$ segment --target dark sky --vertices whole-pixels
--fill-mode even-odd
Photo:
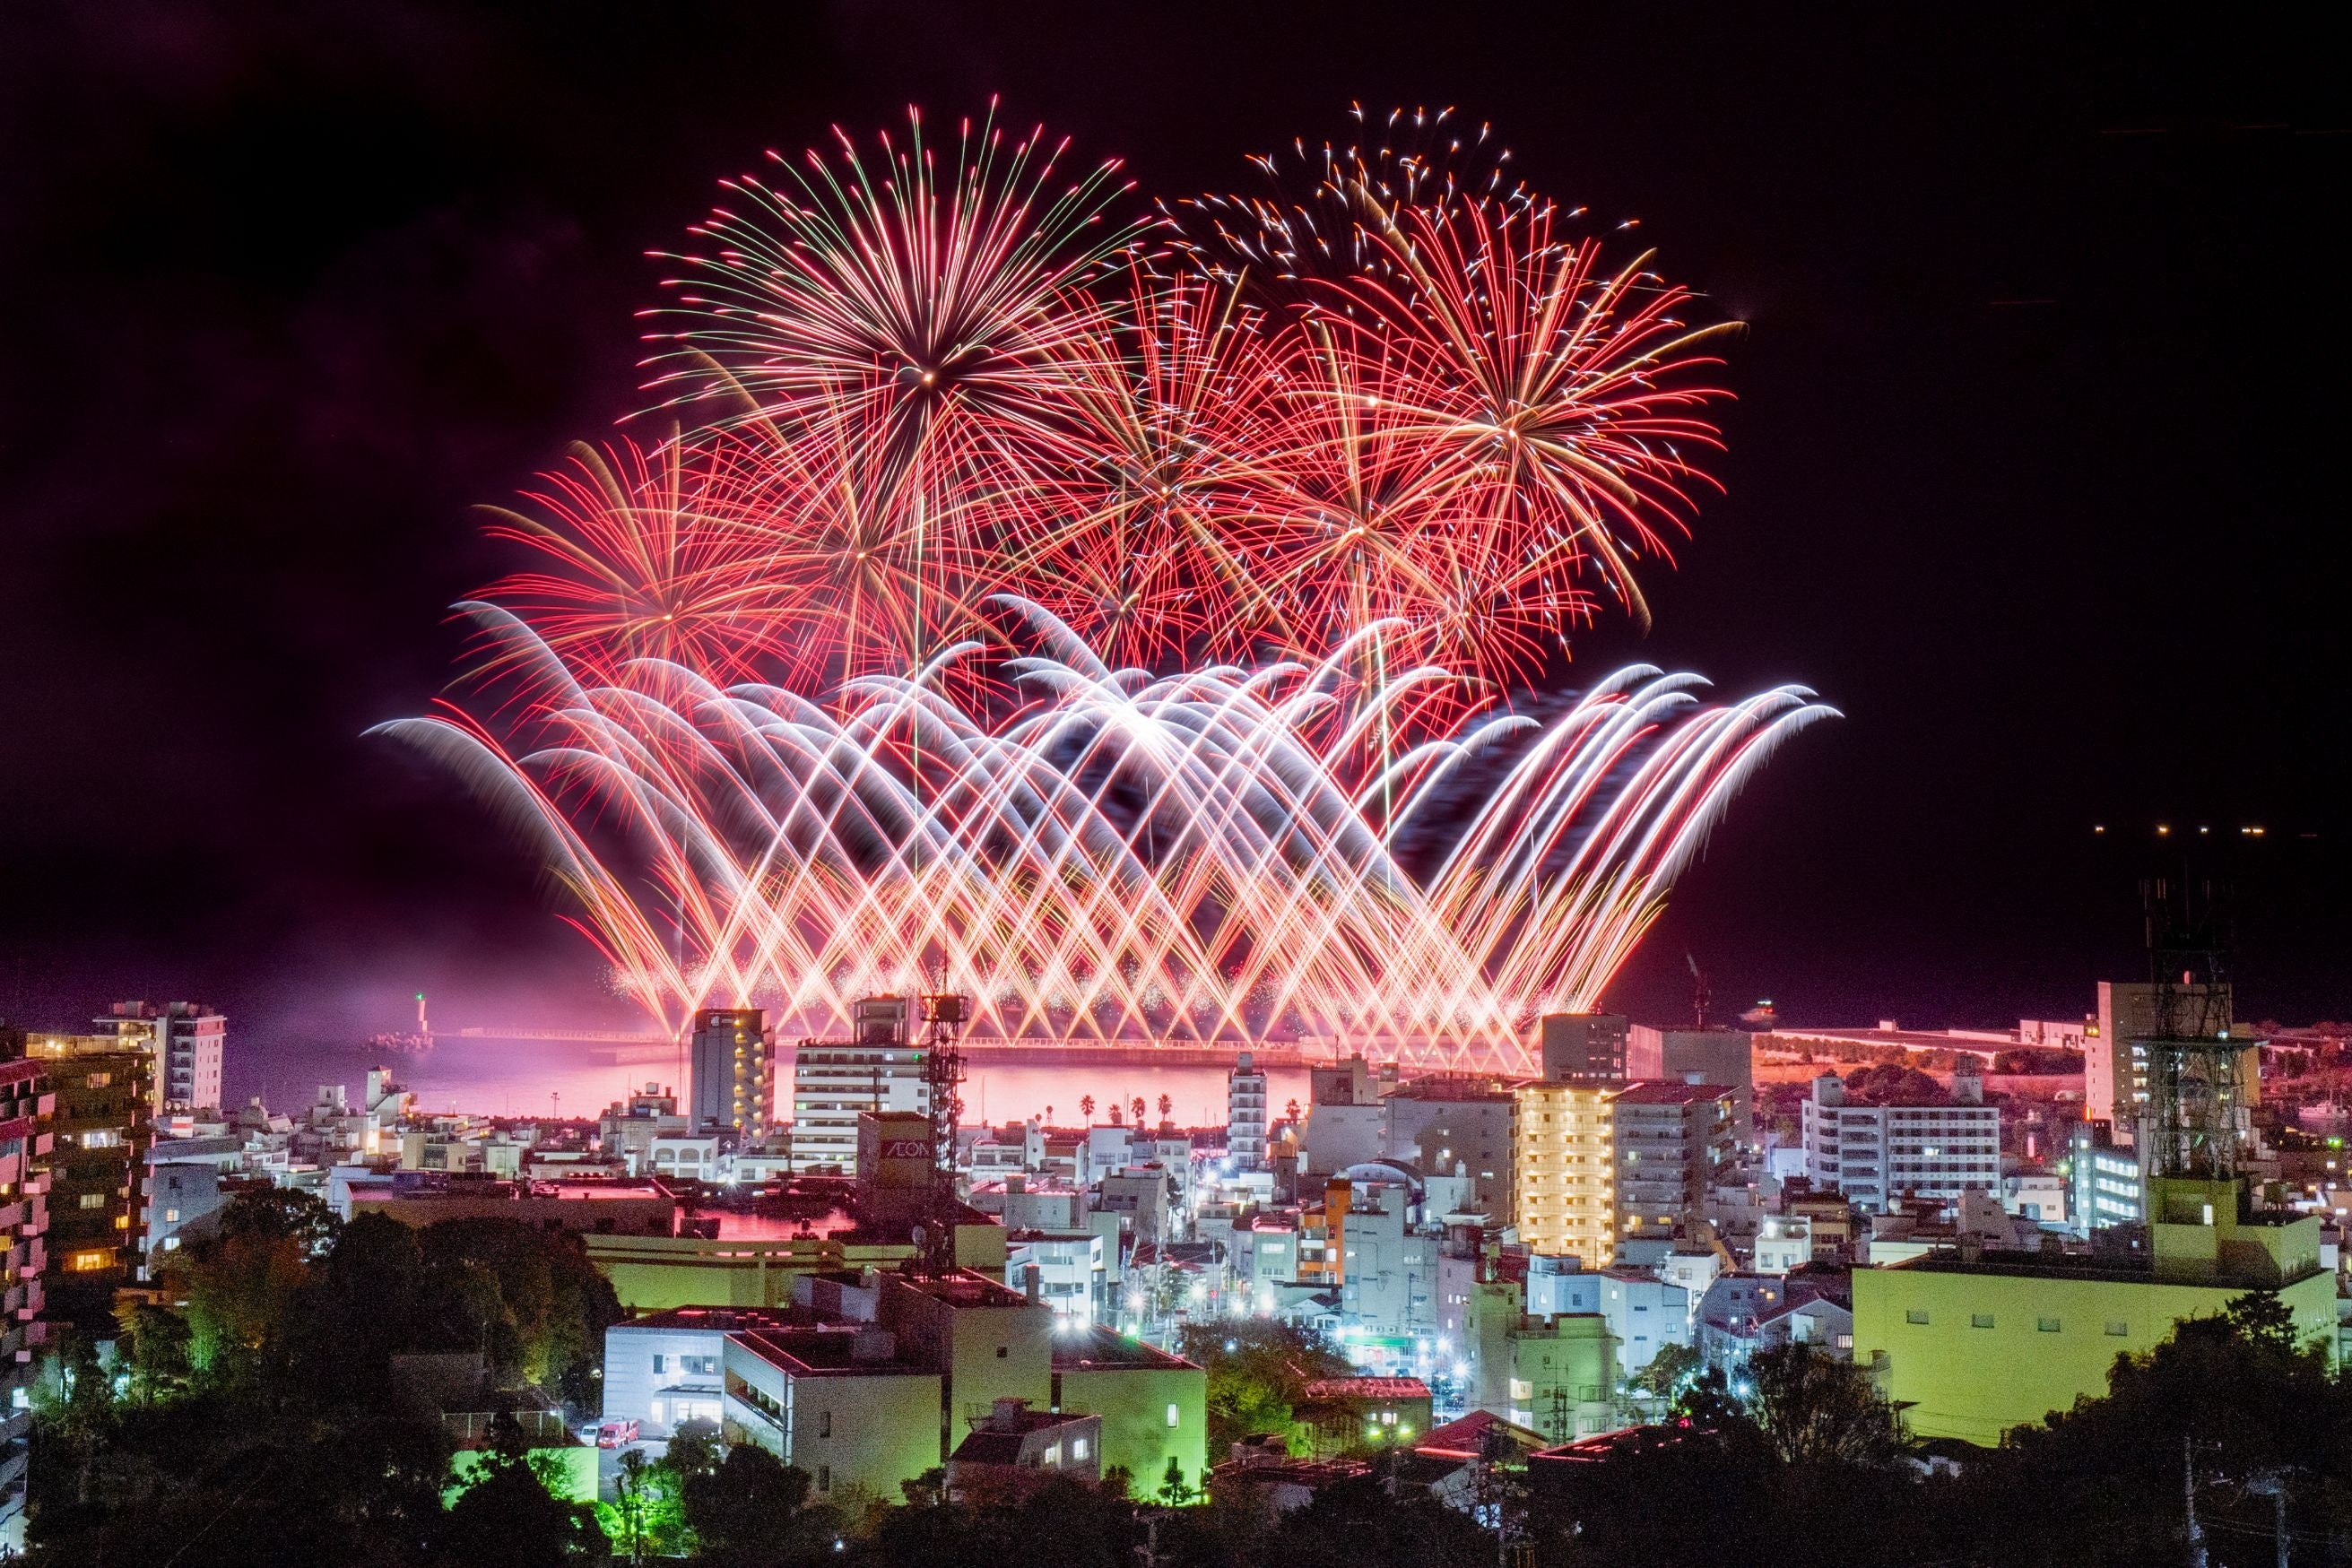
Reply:
[[[420,985],[451,1022],[594,1013],[593,969],[519,854],[447,780],[361,731],[431,701],[454,664],[444,607],[500,568],[470,514],[636,406],[633,316],[717,180],[844,123],[864,135],[918,102],[944,118],[1003,95],[1012,120],[1044,120],[1162,193],[1247,183],[1244,152],[1344,132],[1346,104],[1449,103],[1498,126],[1539,188],[1602,214],[1637,215],[1664,269],[1752,325],[1730,350],[1726,484],[1671,575],[1652,575],[1654,633],[1607,627],[1580,654],[1700,668],[1729,689],[1801,679],[1850,716],[1801,738],[1738,802],[1616,998],[1653,1019],[1682,1009],[1685,949],[1712,972],[1718,1006],[1771,994],[1795,1019],[1981,1023],[2081,1010],[2099,973],[2129,971],[2151,823],[2213,824],[2239,893],[2242,984],[2253,1010],[2292,1020],[2348,1014],[2343,576],[2323,542],[2342,531],[2346,340],[2340,221],[2352,120],[2335,90],[2346,39],[2305,30],[2318,8],[2215,7],[2200,31],[1992,7],[1882,7],[1791,22],[1782,7],[1118,5],[12,5],[0,15],[0,1014],[56,1025],[118,995],[194,996],[227,1009],[257,1060],[390,1026]]]

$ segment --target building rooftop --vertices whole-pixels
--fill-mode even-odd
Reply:
[[[1733,1086],[1661,1080],[1632,1083],[1614,1096],[1613,1103],[1620,1105],[1680,1105],[1732,1096],[1738,1092]]]
[[[1489,1444],[1500,1442],[1523,1454],[1546,1447],[1549,1440],[1532,1429],[1517,1426],[1489,1411],[1476,1409],[1462,1418],[1434,1427],[1414,1448],[1415,1453],[1454,1458],[1476,1458],[1487,1452]]]
[[[1306,1399],[1368,1399],[1378,1400],[1429,1398],[1432,1391],[1422,1379],[1411,1377],[1355,1376],[1315,1380],[1306,1385],[1303,1393]]]
[[[1496,1079],[1440,1076],[1416,1080],[1389,1092],[1383,1098],[1430,1102],[1507,1103],[1514,1098],[1511,1088],[1506,1082]]]
[[[1132,1337],[1098,1325],[1061,1328],[1058,1324],[1052,1346],[1052,1365],[1055,1372],[1093,1370],[1139,1369],[1160,1371],[1199,1370],[1192,1363]]]
[[[1024,1293],[971,1270],[965,1268],[947,1276],[929,1277],[890,1273],[880,1277],[903,1288],[953,1306],[974,1308],[1020,1308],[1033,1305]]]
[[[1937,1250],[1890,1265],[1890,1269],[1936,1273],[1981,1274],[2027,1278],[2071,1279],[2119,1283],[2203,1284],[2239,1290],[2271,1288],[2286,1281],[2229,1271],[2195,1279],[2173,1279],[2158,1276],[2152,1261],[2135,1267],[2117,1267],[2112,1255],[2027,1252],[1988,1249],[1974,1260],[1964,1258],[1956,1250]]]
[[[823,1325],[774,1330],[754,1330],[731,1333],[729,1340],[793,1376],[836,1375],[873,1375],[936,1374],[929,1368],[898,1357],[890,1336],[862,1325]]]
[[[635,1317],[614,1326],[625,1329],[709,1331],[730,1333],[768,1332],[814,1325],[821,1320],[805,1311],[793,1308],[749,1308],[683,1307]]]

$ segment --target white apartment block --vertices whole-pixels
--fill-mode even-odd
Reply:
[[[1801,1110],[1807,1176],[1816,1186],[1838,1190],[1852,1203],[1884,1213],[1907,1196],[1951,1202],[1969,1190],[1998,1195],[2000,1186],[1999,1108],[1975,1103],[1869,1104],[1848,1102],[1843,1082],[1832,1074],[1822,1074]]]

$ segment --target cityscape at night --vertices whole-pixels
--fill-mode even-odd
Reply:
[[[1836,1564],[2279,1564],[2352,1559],[2352,1024],[2336,622],[2319,555],[2336,323],[2271,327],[2269,302],[2311,299],[2348,132],[2325,36],[2252,13],[2184,35],[2084,9],[1929,16],[1303,7],[1258,15],[905,5],[494,8],[403,0],[308,13],[129,0],[0,20],[0,264],[27,313],[0,382],[13,639],[0,832],[0,1562],[1183,1565],[1680,1565],[1768,1551]]]

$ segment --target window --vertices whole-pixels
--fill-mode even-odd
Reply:
[[[995,1355],[997,1359],[1008,1359],[1008,1347],[1001,1345],[995,1349]]]
[[[2059,1333],[2062,1329],[2061,1320],[2053,1317],[2040,1317],[2037,1321],[2037,1331],[2043,1333]]]
[[[830,1408],[820,1412],[818,1436],[822,1437],[830,1437],[833,1433],[832,1413]]]
[[[67,1264],[68,1270],[71,1272],[102,1271],[113,1266],[115,1253],[110,1249],[77,1251],[69,1255]]]
[[[1181,1420],[1181,1408],[1179,1405],[1171,1402],[1166,1406],[1165,1417],[1166,1427],[1172,1428],[1179,1427]]]
[[[108,1197],[102,1193],[92,1192],[80,1195],[78,1199],[78,1207],[83,1209],[93,1209],[105,1207]]]
[[[1994,1315],[1990,1313],[1973,1313],[1971,1317],[1971,1328],[1989,1329],[1995,1326]]]
[[[1070,1444],[1070,1457],[1074,1462],[1085,1460],[1089,1455],[1089,1443],[1087,1438],[1082,1436],[1072,1437]]]
[[[1927,1311],[1920,1309],[1911,1309],[1906,1311],[1906,1321],[1907,1324],[1927,1325],[1930,1322],[1930,1315]]]
[[[657,1353],[652,1356],[652,1371],[656,1375],[661,1375],[666,1372],[667,1359],[665,1355]]]
[[[2112,1320],[2105,1322],[2105,1332],[2108,1336],[2124,1337],[2129,1334],[2128,1322]]]
[[[714,1375],[718,1374],[719,1358],[714,1355],[686,1355],[678,1358],[680,1370],[687,1375]]]
[[[817,1490],[821,1492],[830,1492],[830,1470],[829,1466],[820,1464],[817,1474]]]

